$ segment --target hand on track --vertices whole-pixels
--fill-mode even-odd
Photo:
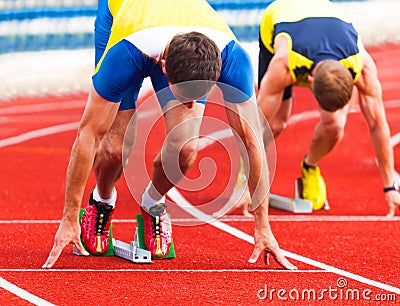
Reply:
[[[395,211],[397,206],[400,206],[400,195],[399,191],[394,190],[392,191],[386,192],[385,195],[386,202],[388,203],[389,209],[389,213],[388,211],[387,217],[392,217],[395,215]]]
[[[80,232],[81,232],[79,224],[72,224],[71,222],[63,220],[60,225],[54,238],[54,244],[46,261],[42,268],[52,268],[55,263],[59,257],[63,249],[70,243],[74,244],[82,255],[88,256],[89,254],[85,249],[82,244],[80,238]]]
[[[261,253],[264,252],[264,261],[266,265],[269,265],[269,256],[271,255],[278,264],[285,269],[290,270],[297,270],[298,268],[287,260],[283,254],[275,238],[269,229],[268,233],[259,234],[255,233],[255,244],[253,252],[248,262],[251,263],[255,263],[258,259]]]

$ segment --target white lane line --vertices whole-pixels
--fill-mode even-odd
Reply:
[[[325,215],[319,215],[321,216],[316,215],[312,216],[306,215],[270,215],[268,219],[272,221],[291,222],[396,222],[400,221],[400,216],[391,217],[381,216],[347,216]],[[246,219],[251,219],[250,217]]]
[[[150,272],[165,273],[169,273],[173,272],[178,273],[330,273],[329,271],[323,270],[302,270],[290,271],[286,270],[266,269],[58,269],[0,269],[0,272],[41,272],[43,273],[60,272],[110,272],[114,273],[115,272],[119,273],[124,272],[134,272],[145,273]]]
[[[396,134],[391,137],[391,145],[394,147],[400,143],[400,132]]]
[[[292,125],[297,123],[311,119],[318,118],[320,117],[320,115],[319,111],[315,110],[311,110],[313,111],[305,111],[301,113],[292,115],[289,120],[288,125]]]
[[[391,217],[381,216],[335,216],[323,215],[319,216],[297,215],[269,215],[269,221],[274,222],[400,222],[400,216]],[[59,224],[61,220],[0,220],[0,225],[5,224]],[[218,219],[220,222],[254,222],[254,218],[238,215],[227,215]],[[176,219],[172,218],[171,221],[176,224],[185,223],[198,222],[198,218],[180,218]],[[111,223],[136,223],[136,219],[113,219]]]
[[[384,102],[385,109],[391,109],[400,107],[400,99],[395,99],[393,100],[389,100]]]
[[[16,136],[0,140],[0,148],[6,146],[15,144],[35,138],[41,137],[54,134],[72,130],[78,128],[80,122],[74,122],[65,124],[58,125],[29,132]],[[79,100],[74,100],[76,101],[63,102],[51,104],[39,104],[31,106],[13,106],[1,109],[0,110],[0,114],[23,113],[37,112],[58,109],[74,108],[83,106],[83,101]],[[215,140],[222,139],[233,136],[231,129],[220,130],[202,138],[204,143],[200,143],[200,149],[202,149],[213,143]],[[319,117],[319,112],[315,110],[311,111],[307,111],[297,114],[292,115],[289,124],[293,124],[310,119]],[[392,100],[385,102],[385,108],[396,108],[400,106],[400,100]],[[400,133],[392,137],[392,145],[395,146],[400,142]],[[144,117],[151,115],[154,111],[150,111],[140,115]],[[359,112],[359,108],[353,111],[355,112]]]
[[[0,115],[18,115],[26,113],[34,113],[50,111],[57,110],[62,110],[69,109],[82,108],[85,106],[86,100],[72,100],[72,101],[45,103],[36,104],[30,105],[17,105],[1,108],[0,109]]]
[[[0,148],[8,146],[13,145],[26,141],[37,138],[51,135],[55,134],[74,130],[78,129],[80,121],[68,123],[52,126],[28,132],[15,136],[4,139],[0,139]],[[148,111],[144,111],[137,115],[141,118],[145,118],[155,113],[152,109]]]
[[[212,216],[205,214],[192,205],[173,187],[168,193],[168,196],[184,210],[188,213],[202,221],[208,223],[213,226],[249,243],[254,244],[254,238],[247,234],[236,228],[214,219]],[[400,294],[400,288],[396,287],[372,280],[362,276],[337,268],[317,261],[288,251],[282,250],[285,256],[304,263],[333,273],[339,275],[343,276],[374,287],[398,294]]]
[[[198,150],[202,150],[216,142],[227,138],[233,137],[234,135],[231,129],[230,128],[217,131],[200,138]]]
[[[79,127],[79,122],[73,122],[71,123],[67,123],[40,129],[21,134],[17,136],[11,137],[4,139],[0,140],[0,148],[8,146],[17,144],[28,140],[54,134],[68,131],[75,130]]]
[[[4,278],[0,277],[0,287],[25,300],[35,305],[44,305],[46,306],[55,305],[28,292],[9,282],[4,279]]]

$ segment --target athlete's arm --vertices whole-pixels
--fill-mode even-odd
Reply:
[[[100,97],[92,86],[84,113],[79,126],[78,134],[73,145],[67,171],[66,182],[65,203],[61,222],[54,239],[54,245],[43,268],[51,268],[57,260],[65,246],[72,242],[76,246],[81,254],[89,255],[82,245],[80,239],[79,212],[86,183],[92,167],[95,154],[101,139],[106,132],[110,129],[118,110],[119,103],[112,103]]]
[[[267,162],[262,140],[260,123],[258,115],[258,111],[254,94],[248,101],[241,103],[230,103],[226,102],[227,116],[230,124],[235,133],[245,145],[247,151],[242,154],[247,154],[249,162],[249,175],[248,182],[250,193],[252,196],[252,202],[251,209],[253,211],[255,222],[255,227],[254,234],[255,244],[253,252],[249,260],[250,263],[255,263],[263,251],[266,255],[265,260],[271,254],[276,261],[285,269],[293,270],[298,268],[287,260],[280,249],[278,244],[272,232],[268,219],[268,215],[269,199],[268,195],[270,183],[269,179]]]
[[[264,115],[268,119],[273,118],[280,108],[285,88],[293,83],[293,81],[288,66],[288,53],[289,47],[287,38],[283,36],[279,36],[275,41],[275,47],[274,45],[275,52],[264,76],[261,81],[257,98],[257,102]]]
[[[365,49],[362,50],[363,60],[363,69],[360,78],[356,83],[359,93],[361,110],[368,124],[373,145],[379,166],[383,184],[383,187],[389,187],[393,185],[394,181],[394,163],[393,150],[390,141],[390,130],[386,118],[382,95],[382,90],[375,63]],[[390,191],[384,194],[389,207],[389,211],[388,215],[394,215],[396,205],[400,205],[400,194],[396,191]]]
[[[270,183],[269,179],[267,162],[262,139],[259,115],[254,90],[254,75],[250,58],[243,48],[236,44],[225,60],[219,81],[219,85],[223,93],[227,117],[231,127],[234,131],[235,136],[244,144],[245,150],[241,153],[247,167],[247,159],[249,162],[248,183],[250,192],[252,196],[252,205],[251,210],[253,211],[255,220],[255,230],[254,234],[255,244],[253,252],[249,260],[250,263],[254,263],[263,251],[273,255],[276,261],[283,267],[287,269],[297,269],[284,257],[272,232],[268,219],[268,214],[269,200],[268,195]],[[229,86],[222,86],[225,84]]]
[[[93,77],[93,83],[75,141],[72,148],[66,179],[66,187],[64,208],[62,220],[54,239],[54,244],[49,256],[42,268],[51,268],[54,264],[67,244],[73,243],[82,254],[88,255],[80,241],[79,211],[86,183],[93,164],[96,151],[102,138],[109,130],[116,117],[123,93],[133,84],[142,69],[143,61],[143,54],[134,46],[123,39],[110,49],[105,56],[102,63]]]

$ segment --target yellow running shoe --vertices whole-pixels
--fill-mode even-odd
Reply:
[[[302,178],[301,176],[302,184],[302,192],[303,198],[312,202],[313,208],[315,210],[319,210],[324,208],[325,203],[327,196],[326,189],[326,185],[324,180],[320,173],[320,169],[318,166],[314,167],[309,167],[307,170],[304,164],[304,159],[301,164]]]
[[[241,156],[240,159],[240,163],[238,173],[237,181],[234,189],[236,190],[240,189],[243,185],[247,183],[247,180],[244,169],[243,160]]]
[[[234,189],[236,192],[241,189],[244,185],[246,185],[243,191],[243,193],[241,197],[236,205],[236,208],[241,208],[242,214],[246,216],[250,216],[251,215],[248,210],[248,207],[251,206],[251,202],[252,204],[250,193],[247,184],[247,179],[244,168],[243,161],[242,157],[240,157],[240,163],[237,180],[236,185]]]

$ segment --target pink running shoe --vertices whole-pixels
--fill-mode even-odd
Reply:
[[[172,229],[171,222],[165,209],[167,205],[160,203],[150,208],[149,213],[141,207],[141,212],[143,220],[144,232],[144,240],[147,250],[151,252],[152,259],[163,259],[168,255],[169,251],[172,241]]]
[[[81,232],[84,244],[88,252],[89,252],[93,255],[102,255],[106,253],[108,249],[110,237],[110,225],[114,208],[104,203],[95,201],[93,198],[93,193],[92,193],[89,200],[89,204],[85,210],[82,217],[81,222]]]

